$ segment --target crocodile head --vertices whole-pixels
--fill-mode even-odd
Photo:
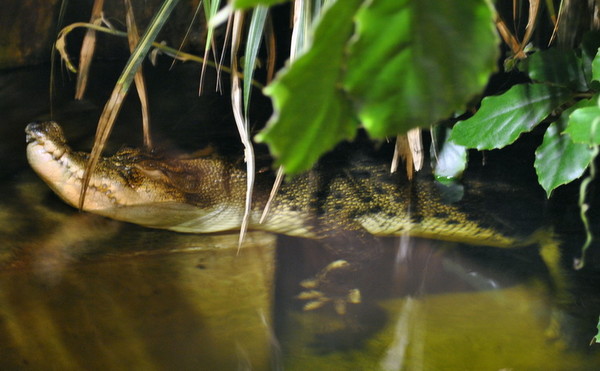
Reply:
[[[245,187],[243,176],[231,176],[233,170],[217,159],[205,158],[166,158],[134,149],[125,149],[108,158],[101,158],[92,174],[83,206],[83,210],[120,220],[157,228],[167,228],[178,231],[211,232],[236,228],[240,222],[240,210],[243,206],[243,200],[232,196],[239,193],[237,187]],[[89,158],[88,154],[71,150],[59,125],[54,122],[30,123],[26,128],[28,162],[41,178],[66,202],[76,208],[79,204],[84,170]]]

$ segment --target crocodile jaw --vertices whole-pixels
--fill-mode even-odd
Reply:
[[[67,145],[61,128],[53,122],[29,124],[26,129],[27,141],[27,157],[30,164],[36,172],[64,201],[73,206],[78,207],[84,171],[89,156],[85,153],[73,152]],[[98,170],[92,174],[83,206],[83,210],[96,212],[122,206],[143,203],[149,200],[143,200],[140,193],[129,187],[116,170],[108,168],[109,164],[101,158]]]
[[[78,206],[84,167],[87,159],[83,154],[73,153],[66,143],[61,129],[57,125],[32,123],[26,127],[27,144],[27,158],[32,168],[64,201],[73,206]],[[83,209],[92,210],[106,208],[109,197],[99,198],[96,190],[90,190]]]

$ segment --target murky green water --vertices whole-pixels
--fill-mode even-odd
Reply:
[[[25,166],[24,124],[47,115],[45,71],[31,70],[2,75],[0,108],[4,119],[0,129],[0,160],[5,164],[0,173],[0,370],[80,369],[209,370],[219,369],[354,370],[587,370],[600,369],[600,347],[589,346],[600,312],[599,271],[597,254],[583,271],[573,272],[569,264],[582,236],[571,231],[573,211],[567,206],[547,218],[560,224],[563,255],[562,268],[566,292],[555,281],[535,248],[506,250],[417,239],[382,238],[365,263],[332,297],[342,300],[350,289],[360,289],[362,303],[345,305],[346,314],[337,313],[331,301],[313,311],[302,311],[308,301],[296,298],[305,289],[299,284],[339,257],[313,241],[252,232],[243,248],[237,251],[237,234],[189,235],[145,229],[77,212],[61,203]],[[57,119],[67,124],[67,134],[79,149],[88,146],[104,92],[100,87],[87,102],[74,104],[67,96],[57,99]],[[214,119],[209,112],[175,113],[181,99],[164,101],[154,117],[173,126],[158,132],[164,137],[183,128],[185,120],[208,125]],[[173,85],[162,75],[155,79],[163,98],[194,79],[182,79],[178,70]],[[128,144],[139,142],[137,127],[120,127],[114,136],[129,134]],[[124,119],[138,120],[134,103],[123,114]],[[186,135],[183,148],[207,139]],[[348,238],[333,250],[343,252],[353,241]]]

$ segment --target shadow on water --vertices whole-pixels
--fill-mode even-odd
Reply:
[[[348,238],[319,242],[252,231],[244,248],[237,250],[237,234],[191,235],[145,229],[78,212],[63,204],[25,165],[23,128],[28,121],[47,117],[44,70],[21,71],[3,76],[2,95],[14,96],[0,104],[5,122],[1,127],[0,159],[8,164],[0,173],[0,369],[236,369],[469,370],[529,369],[590,370],[600,365],[598,347],[587,345],[594,334],[600,307],[597,256],[582,273],[568,268],[582,236],[563,229],[563,265],[568,292],[562,294],[535,246],[509,250],[412,238]],[[59,117],[75,147],[86,149],[94,132],[94,118],[103,105],[92,100],[75,104],[65,97],[57,99]],[[193,110],[181,115],[174,114],[176,103],[163,97],[165,114],[156,113],[157,121],[173,121],[156,131],[159,137],[170,138],[174,131],[185,132],[184,121],[207,127],[212,120],[210,113]],[[312,283],[330,262],[342,259],[350,263],[348,269],[334,270],[315,287]],[[139,144],[138,126],[119,127],[114,135],[136,133],[130,144]],[[510,208],[505,199],[483,206],[497,215],[501,208]],[[181,146],[187,149],[207,139],[186,135]],[[164,85],[163,95],[169,95],[175,84],[158,75],[156,84]],[[310,290],[319,292],[321,302],[315,306],[313,296],[297,298]],[[189,71],[182,67],[171,75],[181,82]],[[512,215],[507,224],[542,213]],[[123,117],[138,122],[134,103],[133,113],[124,110]],[[573,214],[554,217],[554,221],[570,220]]]

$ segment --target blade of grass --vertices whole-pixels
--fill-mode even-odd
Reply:
[[[92,60],[95,48],[96,40],[96,32],[92,29],[88,29],[84,37],[80,53],[80,62],[79,73],[77,77],[75,99],[79,100],[83,99],[85,92]],[[95,0],[93,5],[90,23],[95,24],[99,24],[101,23],[104,0]]]
[[[496,15],[495,24],[498,31],[500,35],[504,41],[510,48],[513,53],[515,58],[521,59],[526,58],[525,54],[520,48],[520,44],[516,37],[512,33],[502,18],[497,13]]]
[[[557,36],[558,29],[560,24],[561,24],[561,20],[564,16],[566,6],[564,6],[564,1],[561,1],[559,7],[558,14],[554,23],[554,26],[552,34],[548,43],[548,45],[552,44]]]
[[[245,50],[243,72],[244,70],[243,87],[244,117],[248,123],[248,112],[252,90],[252,80],[257,60],[257,56],[263,34],[268,8],[260,5],[253,9],[250,25],[245,42]]]
[[[56,45],[53,45],[51,52],[51,60],[49,86],[49,97],[50,113],[50,117],[52,120],[54,116],[53,113],[54,89],[55,82],[54,79],[55,73],[55,69]],[[59,31],[64,19],[66,13],[66,9],[68,4],[68,0],[62,0],[57,22],[55,33],[58,38]]]
[[[525,48],[527,44],[528,44],[535,29],[538,13],[539,15],[540,0],[529,0],[529,5],[528,22],[527,22],[525,34],[521,42],[520,47],[521,53]]]
[[[219,9],[221,1],[219,0],[205,0],[203,3],[204,7],[204,11],[207,27],[207,33],[205,45],[204,55],[204,59],[208,60],[209,51],[212,50],[215,61],[219,59],[217,55],[216,49],[214,44],[214,31],[217,25],[211,24],[210,20],[215,16]],[[201,94],[204,83],[204,79],[206,71],[206,64],[202,64],[202,69],[200,78],[199,91],[199,95]],[[218,72],[217,85],[217,90],[220,91],[220,77]],[[224,52],[220,55],[223,56]],[[226,38],[227,41],[227,35]]]
[[[233,8],[230,3],[228,3],[217,11],[213,16],[208,19],[208,26],[215,28],[224,23],[229,21],[232,17],[233,13]]]
[[[186,31],[186,32],[180,44],[178,49],[179,51],[183,49],[183,47],[187,41],[188,38],[190,33],[193,28],[194,23],[201,9],[201,3],[198,3],[198,4]],[[173,68],[177,59],[174,59],[171,64],[171,68]]]
[[[310,35],[311,19],[309,16],[311,13],[311,2],[306,0],[297,0],[294,2],[293,15],[293,25],[290,52],[290,60],[293,61],[307,48],[310,43]]]
[[[557,15],[556,10],[554,4],[552,0],[547,0],[545,1],[548,14],[554,26],[557,22]]]
[[[266,44],[267,54],[267,71],[266,80],[267,84],[273,79],[275,71],[276,57],[276,42],[274,30],[271,16],[268,16],[267,19],[265,31]]]
[[[64,62],[68,70],[74,73],[78,72],[77,68],[71,63],[70,58],[67,51],[66,44],[66,37],[69,33],[75,29],[80,27],[94,30],[122,37],[127,37],[127,34],[125,32],[89,23],[83,22],[76,22],[64,27],[58,34],[57,39],[54,46],[61,56],[62,61]]]
[[[143,69],[141,66],[135,74],[134,81],[140,102],[142,113],[142,118],[143,138],[144,146],[148,149],[152,149],[152,143],[150,131],[150,119],[148,99],[146,86],[143,74]],[[131,0],[124,0],[124,5],[126,9],[126,20],[129,48],[132,53],[139,41],[139,35],[132,7]]]
[[[124,100],[128,92],[135,74],[149,50],[153,42],[179,0],[165,0],[160,8],[155,15],[144,35],[136,47],[129,59],[117,82],[110,98],[106,104],[99,120],[93,147],[88,161],[84,173],[79,203],[79,208],[83,208],[86,193],[91,177],[91,175],[98,162],[100,155],[109,136],[117,116]]]
[[[247,169],[247,185],[245,207],[240,233],[238,249],[242,244],[249,225],[250,218],[255,171],[255,162],[253,148],[250,138],[248,123],[243,114],[242,88],[240,84],[240,76],[238,72],[238,52],[243,30],[244,13],[241,11],[234,11],[233,16],[231,56],[231,67],[232,71],[231,78],[231,97],[233,113],[238,131],[245,150],[245,157]]]
[[[273,201],[280,187],[283,180],[285,174],[282,166],[280,166],[277,171],[275,180],[270,193],[266,204],[261,215],[259,222],[261,225],[265,221],[271,207]]]
[[[226,30],[225,39],[222,50],[220,59],[217,65],[217,76],[216,80],[217,80],[216,90],[221,92],[221,71],[225,69],[224,65],[225,51],[227,48],[230,37],[232,31],[233,23],[231,16],[227,22]],[[228,72],[231,73],[231,71]]]

